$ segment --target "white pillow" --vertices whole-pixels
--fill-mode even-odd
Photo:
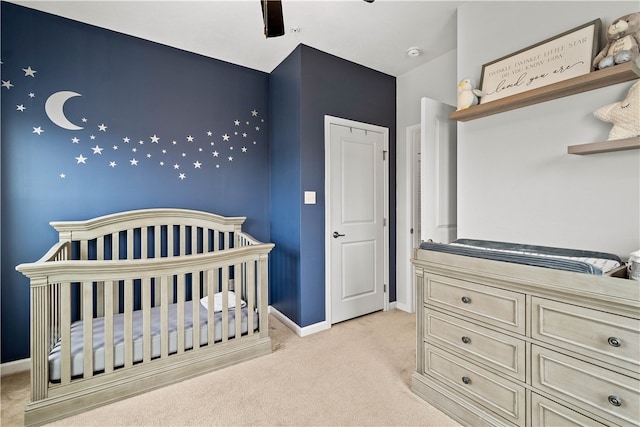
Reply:
[[[222,293],[220,292],[214,294],[214,312],[221,312],[223,307]],[[235,308],[236,299],[234,291],[228,291],[228,308],[230,309]],[[206,296],[202,298],[201,297],[200,301],[202,305],[205,309],[208,309],[208,296]],[[241,307],[246,306],[246,302],[243,300],[241,300]]]

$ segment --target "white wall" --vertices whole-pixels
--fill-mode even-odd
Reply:
[[[606,140],[611,126],[594,118],[592,113],[601,106],[621,100],[633,82],[627,82],[463,123],[458,123],[458,235],[462,237],[509,241],[607,251],[626,257],[640,246],[640,150],[582,156],[568,155],[566,146]],[[603,22],[603,31],[615,18],[638,10],[638,2],[587,1],[581,2],[467,2],[458,9],[457,80],[470,75],[480,81],[481,65],[598,18]]]
[[[412,277],[410,259],[412,255],[410,238],[411,218],[410,205],[411,201],[409,173],[411,169],[410,159],[407,152],[406,135],[407,127],[420,124],[420,99],[425,96],[450,105],[456,105],[456,51],[454,50],[435,59],[409,72],[397,77],[397,134],[396,139],[397,173],[396,177],[397,205],[397,307],[406,311],[412,311],[410,304],[410,297]]]

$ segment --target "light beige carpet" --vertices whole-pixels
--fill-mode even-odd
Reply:
[[[86,412],[54,423],[60,426],[188,425],[261,426],[338,426],[374,425],[383,426],[459,426],[454,421],[425,402],[410,391],[410,377],[415,368],[415,315],[396,310],[376,313],[334,325],[330,330],[300,338],[272,316],[269,320],[274,353],[259,358]],[[20,413],[28,398],[28,390],[5,392],[5,378],[3,378],[2,397],[2,426],[21,424],[24,419]]]

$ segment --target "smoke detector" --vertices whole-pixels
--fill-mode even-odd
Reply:
[[[418,47],[410,47],[407,51],[407,55],[410,57],[416,57],[422,54],[422,49],[421,49]]]

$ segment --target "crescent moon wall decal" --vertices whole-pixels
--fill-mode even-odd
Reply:
[[[80,94],[70,91],[60,91],[52,94],[45,102],[45,111],[50,120],[59,127],[69,130],[81,130],[83,127],[78,126],[69,121],[64,114],[63,108],[66,101],[72,97],[81,96]]]

